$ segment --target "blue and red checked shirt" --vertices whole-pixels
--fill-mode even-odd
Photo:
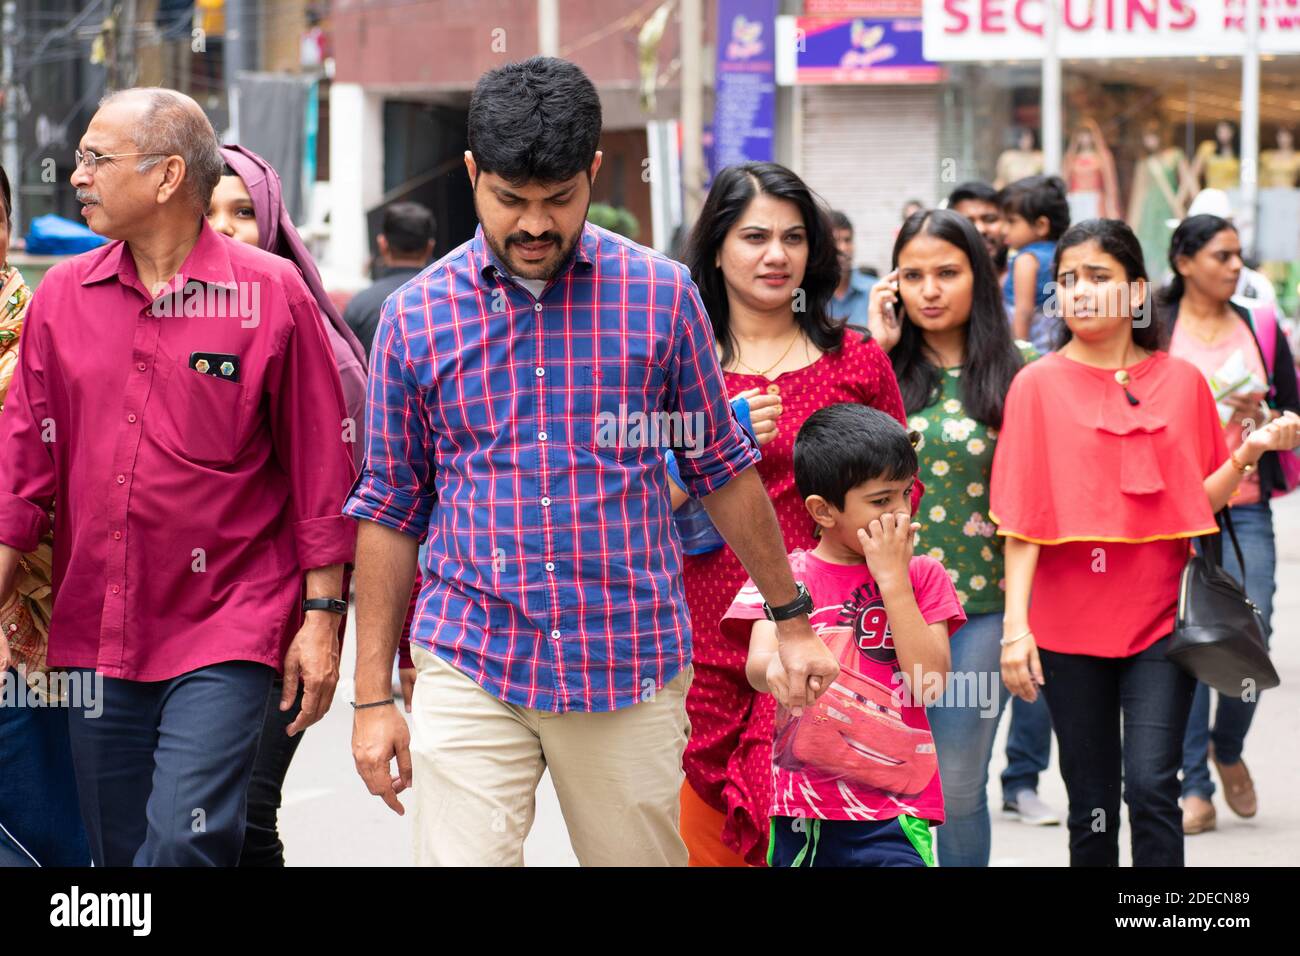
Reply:
[[[423,586],[411,628],[411,642],[444,658],[504,702],[549,711],[612,711],[646,699],[684,668],[690,659],[690,628],[663,450],[674,446],[684,482],[694,496],[708,495],[757,461],[759,452],[732,415],[709,321],[686,267],[588,222],[567,264],[537,299],[508,275],[479,232],[387,298],[372,351],[365,464],[343,512],[418,537],[428,529]]]

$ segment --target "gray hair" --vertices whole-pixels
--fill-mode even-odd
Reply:
[[[159,87],[139,87],[118,91],[105,96],[99,103],[100,109],[125,96],[140,95],[147,98],[146,110],[130,133],[138,151],[159,154],[141,157],[137,165],[138,172],[146,172],[162,162],[167,156],[178,155],[185,161],[186,170],[183,185],[201,214],[206,210],[212,194],[222,174],[224,164],[215,130],[206,116],[192,99],[176,91]]]

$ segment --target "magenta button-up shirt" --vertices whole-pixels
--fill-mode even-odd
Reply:
[[[54,502],[54,606],[47,656],[52,667],[94,667],[107,676],[142,681],[164,680],[213,663],[244,659],[280,668],[287,643],[299,627],[302,571],[352,560],[356,522],[339,514],[352,482],[351,424],[346,421],[340,381],[315,303],[292,262],[217,234],[206,223],[172,286],[184,292],[155,308],[124,242],[115,242],[55,266],[38,287],[27,312],[18,367],[0,422],[0,541],[25,552],[35,548]],[[194,352],[235,356],[238,383],[190,368]]]

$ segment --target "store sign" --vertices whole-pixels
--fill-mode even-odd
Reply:
[[[810,17],[839,18],[861,16],[878,18],[920,16],[922,4],[920,0],[805,0],[803,14]]]
[[[923,0],[924,54],[931,61],[985,61],[1042,59],[1044,13],[1054,5],[1059,12],[1058,51],[1062,59],[1148,58],[1241,55],[1245,48],[1245,0],[1053,0]],[[1261,53],[1300,53],[1300,0],[1259,0],[1261,15],[1260,48]]]
[[[710,170],[714,173],[727,166],[748,161],[771,161],[774,157],[775,111],[775,25],[778,0],[718,0],[717,50],[713,154]]]
[[[905,84],[942,82],[946,77],[945,68],[927,60],[922,53],[922,20],[918,17],[880,19],[861,17],[837,20],[801,17],[797,19],[797,38],[796,83],[801,84]]]

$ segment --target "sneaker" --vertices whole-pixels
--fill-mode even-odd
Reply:
[[[1024,789],[1018,792],[1012,800],[1003,802],[1003,815],[1031,825],[1040,826],[1050,826],[1059,825],[1061,821],[1059,814],[1042,800],[1034,790]]]

